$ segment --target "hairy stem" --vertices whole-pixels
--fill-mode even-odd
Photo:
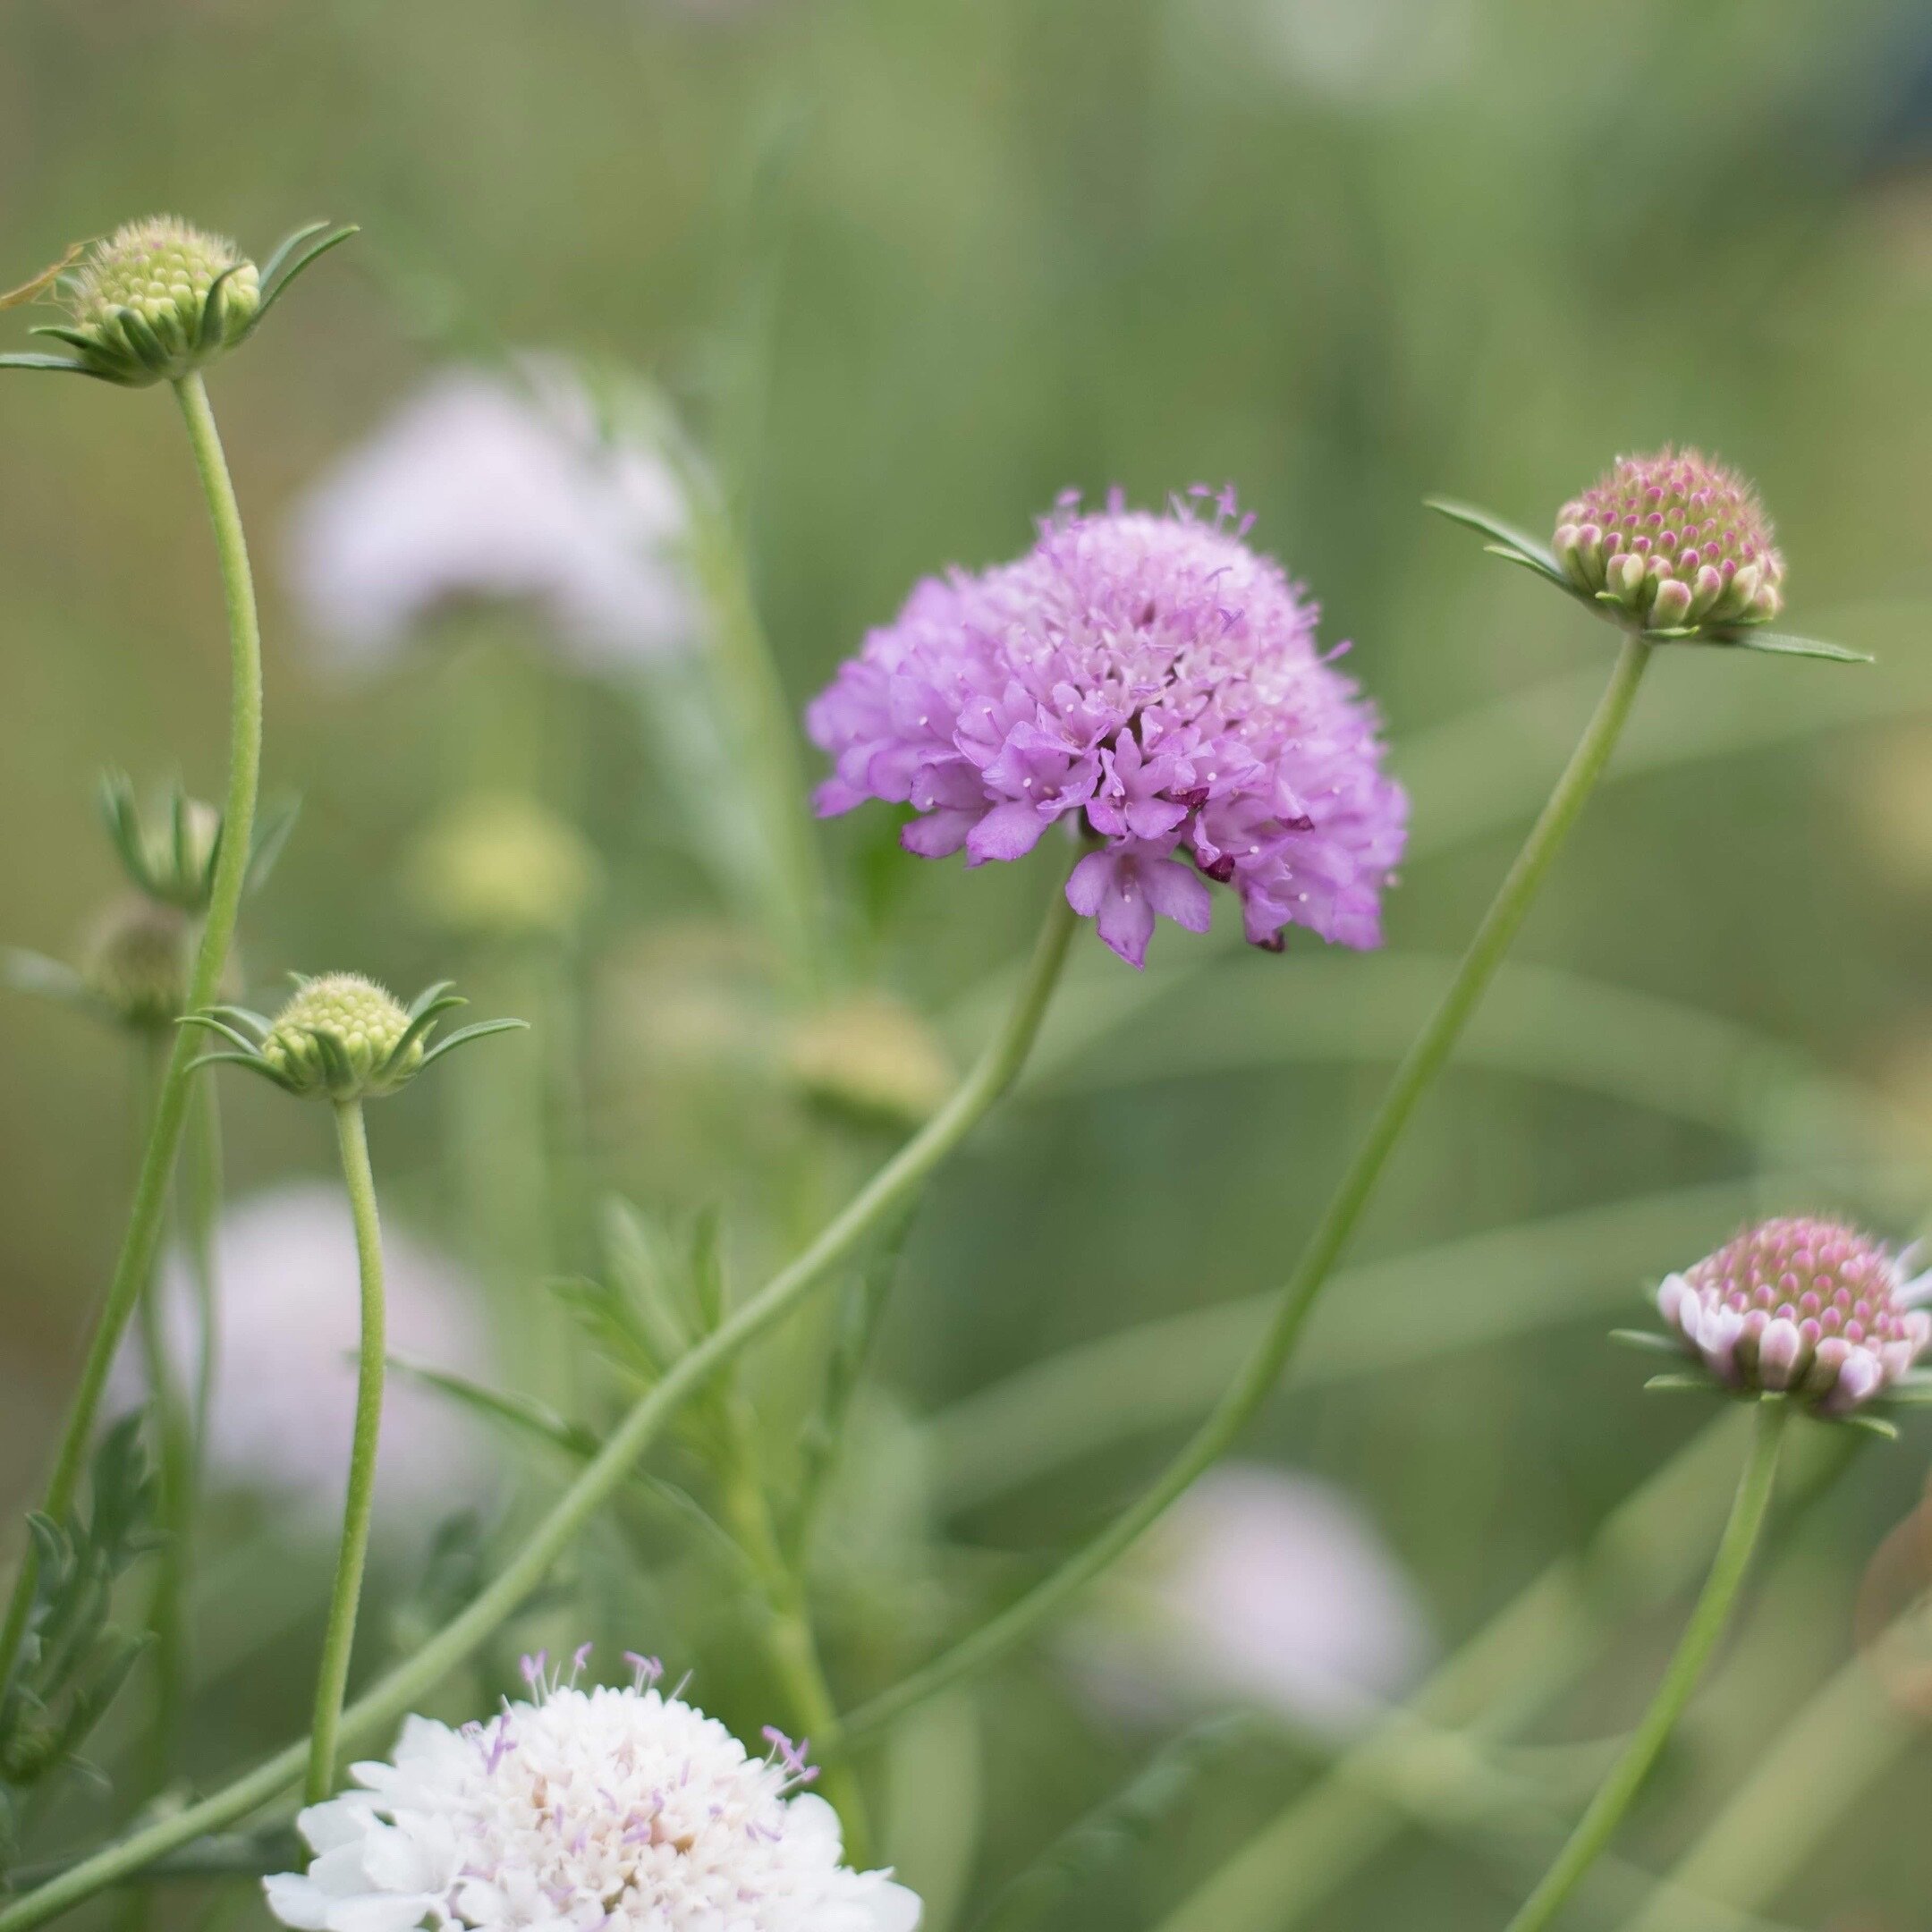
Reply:
[[[496,1576],[463,1611],[343,1712],[340,1741],[344,1747],[370,1741],[479,1646],[523,1601],[590,1518],[623,1484],[679,1406],[736,1355],[784,1316],[858,1247],[890,1223],[1013,1081],[1037,1035],[1077,920],[1057,889],[1032,955],[1001,1026],[953,1095],[792,1261],[676,1362],[636,1403]],[[275,1797],[303,1774],[309,1747],[299,1741],[210,1797],[111,1844],[0,1911],[0,1932],[26,1932],[203,1835],[229,1826]]]
[[[259,627],[243,529],[216,424],[199,374],[174,384],[213,528],[225,598],[231,643],[231,723],[228,781],[222,832],[208,912],[187,995],[187,1011],[199,1011],[215,1000],[235,928],[249,863],[259,775],[262,701]],[[200,1049],[191,1030],[182,1029],[176,1039],[165,1074],[125,1236],[62,1433],[41,1508],[59,1522],[73,1505],[110,1368],[144,1285],[153,1270],[192,1085],[191,1066]],[[17,1659],[33,1599],[37,1566],[30,1544],[22,1555],[0,1637],[0,1683],[4,1683]]]
[[[851,1715],[839,1735],[849,1740],[878,1729],[927,1697],[1010,1651],[1122,1555],[1231,1446],[1271,1394],[1317,1298],[1352,1234],[1416,1106],[1443,1067],[1533,902],[1537,892],[1611,757],[1652,649],[1633,636],[1622,646],[1610,682],[1564,771],[1486,914],[1446,992],[1394,1077],[1361,1143],[1280,1297],[1267,1327],[1209,1417],[1148,1489],[1122,1515],[1023,1597],[951,1649]]]
[[[335,1758],[369,1538],[386,1363],[385,1289],[379,1220],[361,1103],[351,1099],[335,1103],[335,1111],[343,1173],[353,1216],[360,1286],[360,1327],[357,1402],[340,1546],[318,1679],[304,1797],[310,1805],[327,1798],[334,1786]]]
[[[1732,1613],[1767,1516],[1791,1403],[1784,1397],[1763,1397],[1758,1401],[1753,1444],[1711,1570],[1657,1692],[1566,1844],[1537,1889],[1511,1921],[1508,1932],[1540,1932],[1550,1924],[1606,1846],[1632,1803],[1703,1675]]]

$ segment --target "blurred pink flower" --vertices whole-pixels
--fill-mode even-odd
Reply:
[[[1237,1700],[1276,1713],[1298,1728],[1332,1736],[1356,1731],[1411,1689],[1435,1651],[1428,1619],[1413,1581],[1361,1511],[1343,1492],[1317,1479],[1266,1466],[1235,1463],[1210,1471],[1175,1505],[1131,1574],[1131,1595],[1087,1639],[1106,1697],[1117,1704],[1165,1703],[1176,1697]]]
[[[645,440],[607,432],[584,382],[563,358],[526,356],[512,375],[458,367],[435,376],[364,443],[342,458],[296,506],[288,534],[288,573],[299,606],[313,631],[346,661],[379,661],[443,607],[473,602],[526,603],[538,607],[567,656],[581,668],[602,673],[674,647],[690,636],[698,618],[682,552],[687,511],[672,465]]]

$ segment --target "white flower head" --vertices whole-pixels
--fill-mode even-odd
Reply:
[[[338,1188],[301,1182],[272,1189],[239,1202],[223,1216],[215,1247],[219,1306],[207,1449],[212,1475],[225,1485],[269,1494],[307,1526],[320,1528],[338,1517],[353,1427],[360,1311],[357,1257],[350,1208]],[[395,1377],[386,1399],[379,1448],[377,1524],[419,1524],[484,1493],[489,1466],[475,1425],[440,1396]],[[390,1224],[383,1229],[389,1341],[394,1352],[406,1359],[487,1380],[489,1353],[479,1290],[446,1258]],[[177,1256],[166,1263],[162,1282],[176,1360],[188,1360],[197,1338],[184,1265]],[[140,1372],[131,1352],[117,1366],[118,1394],[140,1400]]]
[[[306,1875],[279,1874],[264,1881],[270,1911],[301,1932],[407,1932],[421,1924],[498,1932],[527,1928],[550,1932],[914,1932],[920,1902],[884,1871],[859,1872],[843,1865],[839,1821],[830,1805],[804,1789],[813,1776],[801,1747],[768,1730],[769,1753],[754,1757],[717,1721],[656,1687],[661,1665],[632,1656],[633,1682],[624,1688],[577,1689],[587,1645],[566,1679],[547,1675],[543,1658],[525,1660],[531,1699],[459,1731],[415,1716],[406,1721],[393,1761],[355,1765],[358,1789],[301,1813],[299,1829],[317,1854]]]
[[[1316,1479],[1264,1466],[1235,1463],[1212,1470],[1178,1504],[1151,1542],[1108,1626],[1092,1634],[1089,1648],[1100,1661],[1098,1682],[1111,1702],[1144,1706],[1178,1692],[1217,1699],[1233,1698],[1274,1712],[1298,1728],[1332,1737],[1356,1732],[1412,1685],[1434,1651],[1429,1624],[1413,1582],[1360,1509],[1344,1493]]]
[[[363,445],[341,460],[297,506],[288,533],[291,586],[310,627],[348,663],[380,661],[444,607],[476,602],[534,605],[579,668],[606,673],[679,645],[691,635],[697,606],[684,558],[686,501],[671,463],[644,438],[606,432],[592,396],[564,359],[533,355],[520,359],[512,376],[462,366],[437,374]]]

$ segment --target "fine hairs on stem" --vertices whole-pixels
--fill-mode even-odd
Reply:
[[[826,1745],[861,1739],[947,1685],[1008,1652],[1130,1547],[1201,1474],[1224,1454],[1271,1394],[1318,1295],[1346,1245],[1414,1109],[1445,1063],[1528,912],[1538,888],[1614,752],[1653,648],[1633,635],[1620,648],[1610,681],[1570,761],[1493,901],[1443,999],[1397,1072],[1258,1344],[1208,1419],[1139,1499],[1101,1533],[1013,1605],[928,1665],[852,1714]]]
[[[1657,1693],[1553,1866],[1508,1927],[1508,1932],[1544,1932],[1606,1848],[1639,1792],[1699,1683],[1727,1625],[1767,1514],[1792,1402],[1781,1394],[1758,1398],[1751,1447],[1709,1574]]]
[[[174,384],[213,527],[228,616],[231,665],[229,771],[221,837],[203,928],[189,985],[185,1010],[195,1012],[214,1001],[232,945],[250,863],[259,778],[262,693],[258,617],[241,515],[202,377],[192,372]],[[126,1233],[59,1440],[41,1508],[49,1518],[62,1521],[73,1505],[112,1365],[140,1293],[155,1267],[177,1157],[187,1119],[198,1042],[183,1029],[174,1042],[163,1079]],[[0,1634],[0,1682],[17,1661],[31,1606],[38,1566],[30,1543],[22,1555]]]
[[[774,1326],[854,1251],[887,1227],[1014,1080],[1037,1037],[1079,919],[1056,887],[1007,1013],[972,1068],[932,1120],[901,1148],[803,1251],[677,1361],[634,1405],[489,1584],[454,1618],[343,1711],[338,1750],[368,1742],[487,1640],[542,1580],[557,1557],[623,1483],[682,1403],[750,1343]],[[209,1797],[129,1835],[0,1910],[0,1932],[27,1932],[193,1840],[237,1822],[303,1777],[312,1754],[302,1740]]]
[[[384,1275],[380,1228],[362,1105],[358,1099],[338,1101],[334,1108],[343,1173],[353,1217],[360,1288],[360,1317],[356,1409],[340,1545],[317,1685],[305,1788],[306,1802],[319,1803],[333,1790],[336,1750],[369,1538],[386,1361]]]

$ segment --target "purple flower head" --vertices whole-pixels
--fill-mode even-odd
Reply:
[[[1212,914],[1207,878],[1230,884],[1241,900],[1248,940],[1277,951],[1291,923],[1355,948],[1380,945],[1380,895],[1404,847],[1407,797],[1384,772],[1377,712],[1315,647],[1316,611],[1273,560],[1248,549],[1231,489],[1213,497],[1209,514],[1178,498],[1166,516],[1127,511],[1115,492],[1103,514],[1085,515],[1065,498],[1030,553],[1013,564],[921,581],[893,623],[874,631],[807,712],[810,734],[835,763],[817,798],[821,815],[842,813],[871,798],[913,807],[902,843],[927,858],[965,850],[969,864],[1021,857],[1062,818],[1097,842],[1069,878],[1068,898],[1120,956],[1140,966],[1157,913],[1201,932]]]

